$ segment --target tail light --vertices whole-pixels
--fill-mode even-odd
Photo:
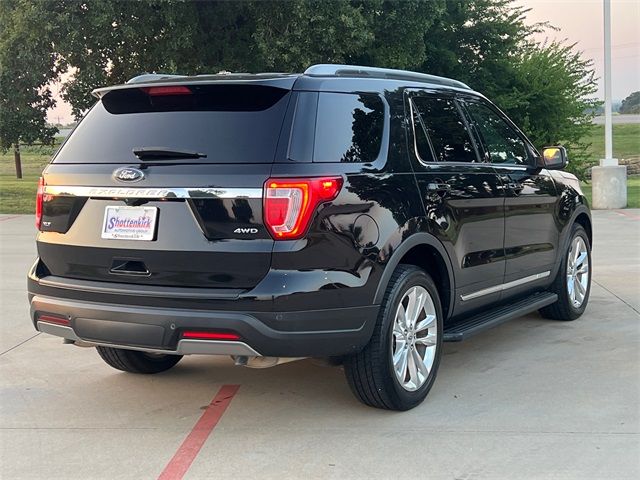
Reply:
[[[325,178],[315,178],[269,179],[265,184],[264,207],[264,218],[265,224],[273,237],[277,239],[287,240],[299,238],[303,236],[317,208],[320,204],[336,198],[342,186],[342,177],[327,177]]]
[[[43,206],[44,188],[44,180],[41,176],[38,183],[36,199],[35,216],[36,217],[35,222],[36,228],[40,231],[41,226]]]

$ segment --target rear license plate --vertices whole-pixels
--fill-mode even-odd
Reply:
[[[139,207],[117,206],[106,206],[101,237],[105,239],[136,240],[144,240],[149,241],[154,239],[155,230],[157,215],[157,207]]]

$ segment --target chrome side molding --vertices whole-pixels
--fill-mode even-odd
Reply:
[[[491,294],[496,293],[531,282],[548,277],[551,273],[549,270],[544,272],[521,278],[513,281],[497,285],[474,292],[460,296],[461,300],[464,301],[470,300]]]

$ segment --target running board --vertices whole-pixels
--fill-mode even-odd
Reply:
[[[443,340],[446,342],[458,342],[466,339],[476,334],[501,324],[508,321],[528,314],[557,301],[558,298],[556,294],[548,292],[540,292],[512,303],[487,311],[445,327]]]

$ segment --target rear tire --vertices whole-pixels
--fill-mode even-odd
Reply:
[[[576,223],[572,227],[570,240],[555,280],[548,291],[558,294],[558,300],[554,303],[539,310],[540,314],[545,318],[564,321],[571,321],[580,317],[585,310],[589,299],[592,273],[591,262],[591,248],[588,236],[585,230],[581,225]]]
[[[112,367],[119,370],[131,373],[144,374],[151,374],[163,372],[175,366],[181,359],[182,355],[172,355],[154,354],[138,351],[108,347],[96,346],[98,353],[105,362]]]
[[[352,392],[364,404],[378,408],[402,411],[412,409],[425,399],[435,380],[442,352],[443,323],[442,310],[437,288],[429,275],[422,269],[412,265],[399,265],[394,272],[385,293],[372,337],[361,352],[345,357],[344,370]]]

